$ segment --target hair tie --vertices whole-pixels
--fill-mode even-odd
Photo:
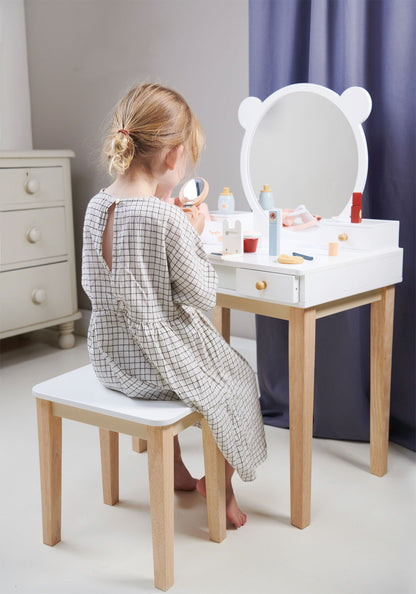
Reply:
[[[119,129],[118,132],[119,134],[120,132],[127,136],[130,136],[129,132],[128,131],[128,130],[123,129]]]

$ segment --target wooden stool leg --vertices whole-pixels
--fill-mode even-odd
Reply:
[[[225,477],[225,460],[217,445],[205,419],[202,419],[203,443],[205,472],[207,503],[209,534],[210,539],[216,542],[222,542],[226,536],[226,500]]]
[[[314,378],[315,348],[315,308],[305,310],[291,307],[289,317],[289,413],[290,435],[290,472],[291,494],[291,524],[302,529],[310,524],[311,494],[311,480],[313,416]]]
[[[100,438],[101,467],[102,473],[103,497],[104,503],[108,505],[113,505],[119,501],[119,434],[116,432],[100,428],[99,432]]]
[[[61,540],[61,495],[62,473],[62,419],[53,415],[52,410],[52,403],[46,400],[37,399],[38,438],[39,444],[40,471],[42,508],[43,540],[45,544],[53,546]]]
[[[378,476],[382,476],[387,472],[389,429],[391,374],[393,327],[395,287],[393,286],[382,289],[382,300],[371,304],[371,361],[370,416],[370,472]]]
[[[174,584],[174,483],[173,432],[171,427],[156,427],[148,426],[147,429],[149,482],[154,566],[154,582],[156,587],[164,591],[168,590]]]
[[[147,441],[144,439],[137,437],[132,436],[132,450],[138,453],[141,453],[147,450]]]

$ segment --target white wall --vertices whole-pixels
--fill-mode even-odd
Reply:
[[[27,56],[26,43],[24,5],[23,0],[0,0],[0,150],[32,150],[32,136]]]
[[[248,0],[25,0],[27,40],[32,113],[33,144],[35,149],[73,149],[77,155],[72,164],[75,234],[79,277],[82,240],[82,222],[88,199],[100,188],[107,184],[108,178],[99,164],[99,155],[103,133],[103,122],[119,99],[131,86],[144,81],[153,81],[173,87],[184,95],[199,118],[206,132],[206,147],[197,171],[210,182],[209,208],[215,209],[218,194],[224,185],[230,185],[236,197],[237,208],[247,208],[242,189],[239,172],[239,153],[243,134],[237,119],[238,104],[248,93]],[[252,315],[235,313],[232,320],[232,334],[248,337],[254,337],[254,324]],[[79,285],[79,302],[81,307],[89,309],[89,302]]]

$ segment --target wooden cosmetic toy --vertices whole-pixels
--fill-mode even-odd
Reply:
[[[362,223],[362,196],[361,192],[354,192],[352,196],[351,217],[351,223]]]
[[[338,256],[338,242],[330,242],[328,248],[328,255],[332,257]]]
[[[195,177],[185,183],[181,188],[179,193],[179,197],[183,203],[182,208],[184,212],[190,212],[193,206],[198,207],[207,197],[209,189],[209,184],[203,177]]]

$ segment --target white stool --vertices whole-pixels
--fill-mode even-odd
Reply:
[[[174,505],[173,437],[200,420],[202,426],[207,495],[209,538],[220,543],[226,536],[225,489],[225,463],[205,420],[199,413],[194,412],[180,401],[153,401],[129,398],[115,391],[102,387],[90,364],[41,383],[33,387],[33,394],[37,400],[37,407],[43,530],[43,543],[53,546],[61,540],[62,417],[100,427],[101,458],[104,502],[113,506],[118,500],[118,432],[133,436],[134,440],[147,440],[155,586],[163,591],[169,589],[174,583],[173,559]]]

